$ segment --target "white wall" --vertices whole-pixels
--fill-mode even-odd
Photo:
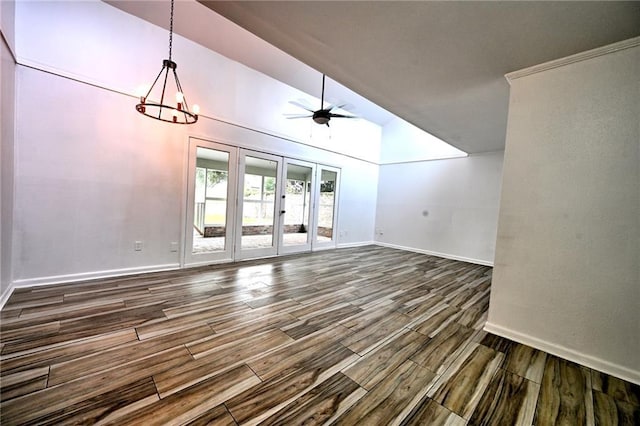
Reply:
[[[0,305],[2,299],[2,295],[6,294],[12,278],[12,253],[13,201],[14,187],[13,189],[14,159],[15,79],[15,63],[11,50],[14,44],[14,3],[10,1],[1,1],[0,6],[0,31],[2,31],[2,40],[0,40],[0,164],[1,168],[0,183]]]
[[[588,54],[585,58],[569,60],[567,64],[518,78],[512,81],[495,265],[487,329],[614,375],[640,383],[640,58],[640,39],[635,39],[635,47],[599,56]]]
[[[382,130],[382,139],[380,153],[380,164],[422,161],[436,159],[453,158],[466,156],[466,153],[450,145],[436,137],[416,127],[400,118],[396,117],[385,124]]]
[[[493,263],[502,168],[503,152],[497,152],[460,158],[406,163],[380,166],[380,177],[378,189],[378,204],[376,222],[376,241],[384,244],[437,255],[491,265]]]
[[[13,51],[15,51],[15,0],[4,0],[0,2],[0,28],[2,32],[2,35],[8,43],[9,48]]]
[[[16,9],[16,24],[18,35],[16,43],[18,62],[137,96],[140,88],[151,84],[168,54],[168,31],[147,22],[100,1],[40,1],[18,2]],[[200,104],[202,115],[213,117],[373,162],[379,160],[381,132],[380,127],[365,120],[332,120],[330,132],[308,119],[291,120],[284,117],[284,113],[305,113],[305,111],[291,105],[289,101],[303,98],[315,105],[321,102],[302,92],[184,38],[174,33],[173,40],[173,60],[178,64],[177,71],[190,105]],[[208,12],[212,12],[204,6],[195,4]]]
[[[342,167],[341,174],[340,202],[338,206],[338,246],[346,246],[366,242],[371,244],[374,240],[374,229],[376,217],[377,191],[379,176],[379,166],[350,160],[348,167]]]
[[[200,103],[203,113],[195,126],[176,126],[152,120],[135,112],[136,98],[126,95],[157,74],[167,46],[167,32],[100,2],[19,2],[16,11],[18,61],[39,69],[17,66],[17,106],[14,245],[13,258],[15,284],[22,285],[176,266],[180,255],[170,251],[170,242],[180,240],[183,224],[187,143],[191,136],[340,167],[342,175],[338,223],[347,232],[337,240],[340,245],[372,241],[375,216],[377,165],[367,159],[379,157],[380,128],[361,119],[346,143],[344,134],[332,125],[331,139],[309,139],[311,120],[305,123],[283,119],[278,107],[301,94],[294,89],[174,35],[174,52],[181,81],[191,104]],[[133,250],[134,240],[145,241],[141,253]],[[207,115],[222,118],[242,126],[211,119]],[[355,152],[360,145],[370,148],[361,152]],[[75,77],[79,82],[61,76]]]

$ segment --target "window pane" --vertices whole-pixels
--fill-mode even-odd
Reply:
[[[192,253],[202,253],[225,250],[228,177],[228,171],[229,153],[200,147],[197,149],[196,164],[194,220],[194,231]]]
[[[335,194],[335,190],[337,178],[337,173],[332,171],[322,170],[321,175],[319,208],[318,217],[317,240],[320,241],[324,241],[333,239],[333,231]]]
[[[272,247],[274,242],[273,234],[274,224],[275,189],[277,184],[276,175],[278,163],[274,161],[245,156],[245,170],[243,194],[242,231],[241,248],[257,248]]]
[[[307,244],[309,242],[308,235],[308,229],[310,209],[310,193],[312,172],[312,168],[292,164],[288,164],[286,172],[287,176],[283,209],[286,213],[284,214],[283,235],[283,244],[286,246]]]

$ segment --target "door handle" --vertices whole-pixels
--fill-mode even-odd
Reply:
[[[286,211],[285,210],[281,210],[280,213],[281,215],[286,213]]]

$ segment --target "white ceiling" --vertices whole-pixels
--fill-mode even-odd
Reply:
[[[192,1],[176,1],[175,32],[316,97],[320,95],[320,71],[341,84],[327,82],[328,98],[353,104],[355,113],[381,125],[393,117],[385,109],[464,151],[471,153],[501,150],[504,146],[509,90],[504,74],[527,67],[640,35],[640,2],[595,1],[591,2],[526,2],[522,1],[504,2],[413,1],[408,2],[330,1],[199,1],[208,8]],[[107,1],[119,8],[161,26],[168,27],[168,1]],[[222,15],[259,37],[247,33],[210,10]]]

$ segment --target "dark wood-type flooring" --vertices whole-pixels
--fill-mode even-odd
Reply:
[[[1,368],[0,421],[3,425],[26,424],[213,424],[466,425],[584,425],[640,424],[640,387],[483,331],[489,301],[491,268],[386,248],[368,246],[193,269],[16,290],[1,312]]]

